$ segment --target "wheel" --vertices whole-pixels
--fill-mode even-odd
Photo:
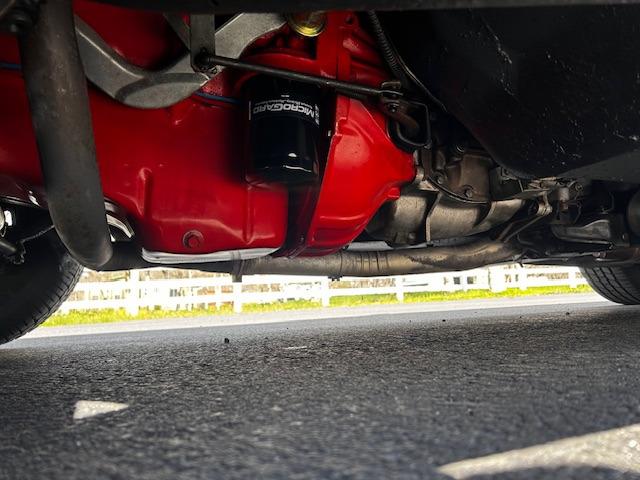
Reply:
[[[620,266],[618,267],[609,267],[583,268],[582,273],[590,285],[598,294],[611,301],[626,305],[640,305],[640,268],[635,266]]]
[[[24,263],[17,265],[0,260],[0,329],[0,344],[13,340],[34,329],[55,312],[71,293],[78,281],[82,272],[82,267],[72,258],[54,233],[52,232],[27,243]]]

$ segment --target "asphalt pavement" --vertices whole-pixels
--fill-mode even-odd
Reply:
[[[442,311],[378,309],[362,315],[245,325],[220,325],[128,331],[40,332],[0,348],[0,479],[148,479],[305,478],[412,479],[640,479],[640,308],[615,306],[604,302],[564,303],[556,300],[553,304]]]

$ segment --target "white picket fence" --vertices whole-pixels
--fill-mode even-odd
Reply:
[[[337,283],[325,278],[298,276],[270,276],[266,275],[244,276],[241,283],[233,283],[231,276],[205,276],[197,277],[142,280],[139,271],[130,271],[127,280],[93,282],[81,281],[71,297],[60,309],[64,313],[75,310],[125,309],[129,314],[136,315],[141,308],[180,309],[190,309],[214,305],[233,304],[234,312],[240,313],[244,304],[281,302],[291,300],[310,300],[319,302],[324,306],[329,306],[332,297],[390,294],[395,296],[399,302],[404,301],[405,294],[417,292],[449,292],[473,290],[489,290],[497,293],[513,287],[525,290],[530,287],[551,286],[566,286],[573,288],[587,283],[578,269],[570,267],[524,267],[517,265],[505,265],[461,272],[425,274],[365,279],[357,278],[343,278]]]

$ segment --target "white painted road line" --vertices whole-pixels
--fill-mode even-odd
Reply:
[[[640,423],[620,428],[573,437],[520,449],[452,463],[439,468],[440,472],[457,480],[472,478],[499,475],[537,468],[560,468],[565,467],[607,468],[623,473],[640,474]]]

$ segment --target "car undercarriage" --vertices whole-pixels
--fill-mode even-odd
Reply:
[[[46,248],[62,261],[104,271],[164,265],[234,274],[295,274],[332,276],[379,276],[469,269],[505,261],[581,266],[597,290],[622,303],[640,303],[640,281],[633,280],[640,253],[640,67],[635,60],[640,8],[635,2],[470,0],[183,1],[0,0],[0,254],[5,272],[40,272],[29,257]],[[66,295],[78,270],[67,270]],[[63,296],[47,299],[49,311]]]

